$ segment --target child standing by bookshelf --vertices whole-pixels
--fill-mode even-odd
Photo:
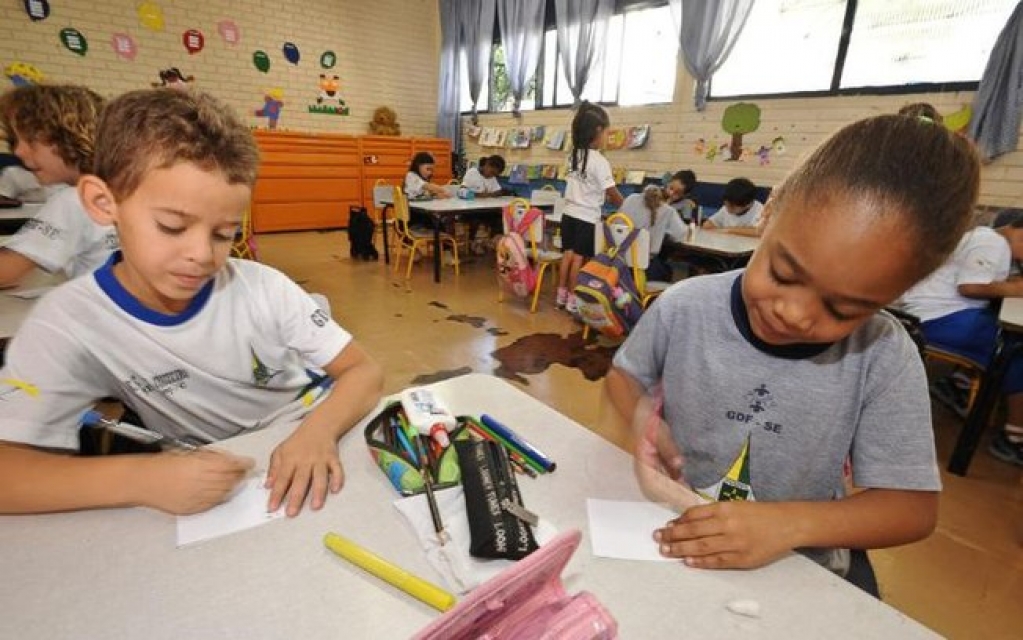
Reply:
[[[570,290],[585,259],[592,257],[594,253],[595,227],[601,220],[601,210],[606,198],[616,207],[621,205],[623,198],[616,186],[610,164],[598,150],[602,145],[610,122],[606,110],[585,100],[580,106],[573,120],[571,129],[572,146],[566,179],[565,206],[561,223],[562,245],[564,252],[560,268],[556,304],[572,313],[577,311],[576,301]]]

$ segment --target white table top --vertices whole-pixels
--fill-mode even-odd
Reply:
[[[0,289],[0,339],[7,339],[14,335],[36,302],[36,298],[28,299],[21,298],[10,294],[23,291],[56,285],[65,280],[62,275],[49,275],[37,269],[34,273],[29,276],[22,285],[8,289]],[[2,238],[0,238],[0,245],[2,245]]]
[[[1023,331],[1023,298],[1010,297],[1003,299],[999,317],[1000,324],[1007,329],[1014,331]]]
[[[686,247],[705,252],[730,257],[736,257],[752,253],[759,244],[760,238],[727,233],[722,231],[703,229],[697,229],[694,233],[688,234],[681,244]]]
[[[0,220],[9,220],[26,219],[34,217],[42,207],[43,203],[25,203],[21,207],[11,208],[0,208]]]
[[[271,521],[263,526],[182,549],[175,549],[175,518],[147,509],[124,509],[38,516],[0,517],[0,603],[0,637],[93,639],[268,638],[332,639],[406,638],[439,614],[333,555],[320,542],[325,531],[337,531],[428,580],[440,582],[391,503],[397,496],[368,454],[360,424],[342,440],[341,453],[346,472],[345,488],[319,512]],[[579,528],[584,540],[562,576],[569,594],[584,590],[594,593],[619,621],[621,638],[783,638],[787,640],[833,637],[882,638],[933,638],[934,633],[802,557],[792,556],[757,571],[697,571],[675,563],[649,563],[592,557],[586,523],[585,498],[640,499],[627,454],[500,379],[476,373],[431,385],[457,414],[493,413],[552,457],[559,465],[552,475],[519,480],[526,505],[560,529]],[[271,428],[222,443],[229,450],[256,455],[260,465],[282,433]],[[726,602],[749,597],[761,604],[760,619],[743,618],[725,610]]]
[[[459,198],[452,198],[425,200],[409,200],[409,209],[434,213],[450,213],[502,209],[517,198],[508,196],[497,197],[479,198],[471,200],[467,200]]]

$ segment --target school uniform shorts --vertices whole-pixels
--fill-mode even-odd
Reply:
[[[562,251],[571,251],[586,258],[592,258],[594,254],[595,233],[596,225],[571,216],[566,215],[562,217],[561,224]]]

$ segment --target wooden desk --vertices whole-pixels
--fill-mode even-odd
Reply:
[[[37,516],[0,517],[0,603],[0,638],[162,639],[207,638],[405,639],[439,614],[333,555],[320,542],[324,532],[335,530],[429,580],[439,581],[404,521],[390,503],[398,496],[368,455],[360,424],[341,441],[341,454],[346,474],[345,487],[319,512],[303,512],[297,519],[278,519],[256,528],[182,549],[175,549],[175,518],[145,509],[123,509]],[[548,453],[559,464],[554,474],[520,481],[525,504],[560,529],[579,528],[585,537],[563,575],[569,592],[591,590],[618,619],[622,638],[775,638],[790,640],[836,637],[875,638],[934,638],[934,633],[802,557],[791,556],[758,571],[698,571],[673,563],[648,563],[592,557],[587,530],[585,498],[640,499],[627,454],[499,378],[474,373],[432,385],[458,414],[492,413]],[[253,454],[262,465],[283,433],[273,428],[221,443],[233,452]],[[754,598],[761,604],[762,618],[754,620],[727,612],[724,604],[736,598]]]
[[[984,430],[990,422],[991,415],[998,401],[1005,375],[1009,365],[1013,358],[1020,354],[1023,347],[1023,298],[1005,298],[1002,303],[999,315],[999,331],[991,361],[983,376],[981,385],[965,423],[958,437],[949,462],[948,472],[965,477]]]
[[[709,258],[719,264],[720,270],[724,271],[744,266],[759,244],[760,238],[729,233],[722,231],[703,229],[698,229],[693,233],[687,234],[685,239],[680,243],[684,253],[697,255]]]

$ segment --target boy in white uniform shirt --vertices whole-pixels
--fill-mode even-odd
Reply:
[[[758,225],[763,209],[762,203],[755,199],[756,187],[752,182],[745,178],[737,178],[727,182],[723,195],[724,205],[703,223],[702,227],[708,229],[719,229],[742,235],[758,235]]]
[[[505,169],[505,161],[500,154],[482,158],[478,170],[475,166],[468,169],[462,179],[461,186],[471,190],[477,198],[482,197],[497,197],[505,194],[497,178]]]
[[[998,334],[997,312],[990,307],[992,299],[1023,296],[1023,279],[1010,276],[1012,261],[1023,259],[1023,211],[1007,210],[996,216],[993,228],[978,226],[965,234],[951,257],[929,277],[906,292],[900,300],[900,307],[921,319],[921,328],[928,343],[968,358],[984,366],[990,361]],[[1023,361],[1016,357],[1010,364],[1004,378],[1003,391],[1007,399],[1007,422],[991,443],[990,451],[996,458],[1023,467]],[[936,381],[933,388],[937,395],[965,415],[965,391],[957,388],[953,378]]]
[[[51,185],[56,189],[33,219],[28,220],[0,249],[0,287],[15,286],[37,267],[51,273],[63,271],[69,279],[90,272],[102,264],[118,246],[116,230],[95,223],[85,211],[75,190],[61,187],[75,184],[81,175],[92,168],[96,123],[103,101],[99,95],[84,87],[55,85],[49,86],[38,85],[16,88],[0,97],[0,123],[14,152],[42,185]]]
[[[297,515],[306,501],[317,510],[344,482],[336,442],[377,403],[383,378],[379,367],[309,296],[283,274],[253,261],[228,259],[229,250],[249,202],[258,164],[258,151],[250,131],[227,107],[204,94],[161,89],[130,92],[109,103],[100,122],[94,174],[83,176],[77,189],[90,215],[119,229],[123,249],[93,275],[68,282],[41,299],[10,345],[0,377],[0,513],[49,512],[119,506],[147,506],[177,514],[201,512],[225,500],[253,462],[214,450],[84,458],[55,452],[75,449],[82,416],[101,398],[114,396],[135,410],[147,427],[165,435],[204,444],[259,428],[279,428],[283,439],[270,456],[266,484],[270,489],[269,512],[285,504],[289,516]]]

